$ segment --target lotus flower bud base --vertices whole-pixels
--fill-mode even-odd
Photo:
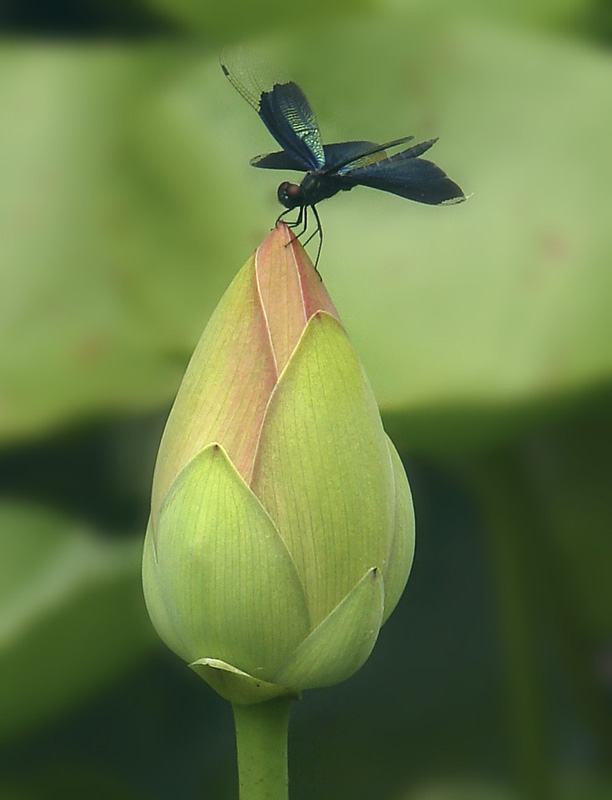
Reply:
[[[414,521],[408,484],[400,459],[384,431],[371,387],[332,302],[307,255],[285,225],[279,224],[243,267],[219,303],[193,355],[165,428],[155,471],[151,513],[143,561],[144,592],[150,616],[162,639],[220,694],[235,705],[239,746],[253,720],[265,720],[268,708],[287,721],[289,702],[305,689],[332,685],[349,677],[366,661],[381,627],[399,600],[410,571],[414,545]],[[242,786],[242,800],[286,796],[286,769],[284,794],[258,794]],[[243,708],[263,703],[260,710]]]

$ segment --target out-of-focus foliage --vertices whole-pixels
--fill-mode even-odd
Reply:
[[[504,788],[491,784],[457,781],[453,781],[445,784],[424,787],[408,794],[404,800],[517,800],[516,794]]]
[[[535,409],[550,408],[611,378],[612,339],[607,335],[612,246],[607,197],[612,168],[607,149],[612,136],[612,108],[605,101],[612,78],[611,59],[585,47],[470,25],[433,25],[426,16],[343,25],[344,37],[330,24],[318,35],[316,65],[290,56],[319,113],[325,138],[383,138],[411,131],[422,137],[443,132],[433,157],[474,196],[460,207],[431,209],[361,188],[321,209],[328,234],[321,266],[365,363],[383,410],[393,415],[393,427],[405,429],[411,446],[435,450],[487,444]],[[274,144],[255,115],[224,82],[215,57],[179,48],[13,48],[4,53],[0,99],[4,120],[0,150],[5,163],[2,212],[5,283],[3,327],[12,344],[1,356],[5,437],[34,432],[77,416],[154,407],[170,399],[202,322],[234,268],[274,218],[276,177],[245,168],[250,155]],[[365,42],[357,56],[353,41]]]
[[[519,800],[519,796],[511,790],[491,784],[468,782],[457,780],[442,784],[428,786],[413,792],[409,792],[402,800]],[[558,800],[608,800],[612,791],[611,784],[596,784],[571,780],[559,790]]]
[[[612,424],[606,409],[596,406],[589,408],[587,420],[576,419],[563,437],[541,442],[536,438],[531,445],[527,470],[530,483],[541,507],[542,533],[541,546],[552,549],[552,558],[545,560],[551,570],[543,581],[543,588],[554,582],[551,595],[570,617],[574,626],[577,622],[584,640],[601,645],[612,639],[612,582],[609,575],[612,562],[612,537],[610,533],[611,498],[610,493],[610,443],[612,439]]]
[[[0,6],[0,28],[11,33],[23,33],[29,36],[50,35],[59,34],[64,38],[75,35],[106,36],[113,34],[117,36],[138,38],[161,32],[167,33],[171,32],[172,26],[158,17],[152,9],[147,8],[147,4],[138,0],[54,0],[52,4],[45,0],[4,0]]]
[[[314,0],[306,6],[298,4],[286,4],[279,13],[278,5],[269,0],[255,4],[236,2],[220,4],[207,0],[144,0],[142,4],[186,30],[202,33],[209,39],[219,37],[235,37],[260,31],[269,32],[275,29],[288,30],[294,25],[303,30],[313,20],[317,20],[317,32],[325,28],[331,20],[348,16],[353,18],[361,13],[393,13],[398,11],[416,13],[426,10],[434,13],[437,19],[453,16],[488,18],[504,23],[520,23],[538,26],[557,27],[572,21],[585,7],[585,0],[539,0],[535,3],[528,0],[504,0],[493,5],[485,0],[468,0],[459,6],[451,0],[361,0],[357,2],[337,0],[333,3]],[[303,49],[307,52],[316,52],[317,38],[315,33],[309,38],[310,46]]]
[[[607,144],[612,137],[612,107],[603,100],[612,82],[612,59],[573,44],[541,40],[528,35],[468,26],[410,27],[398,24],[393,35],[378,31],[384,55],[371,43],[352,78],[365,97],[376,130],[354,93],[349,98],[349,137],[367,125],[369,138],[411,130],[419,135],[442,134],[431,155],[473,196],[461,206],[438,209],[405,206],[395,198],[360,190],[321,210],[331,229],[324,258],[335,266],[328,277],[332,292],[341,285],[341,312],[355,338],[384,410],[399,418],[412,448],[473,447],[542,405],[549,410],[562,399],[611,379],[612,347],[607,306],[612,290],[612,232],[607,224],[612,167]],[[377,62],[385,81],[368,79],[368,63]],[[481,410],[492,426],[482,427]],[[335,93],[340,94],[339,79],[334,76]],[[341,134],[335,121],[332,139]],[[576,144],[589,142],[584,151]]]
[[[298,4],[285,4],[281,7],[273,0],[261,0],[256,3],[241,2],[219,3],[208,0],[145,0],[145,4],[153,11],[163,16],[180,28],[205,36],[208,41],[227,41],[228,37],[250,35],[255,31],[285,30],[293,25],[299,28],[304,24],[305,17],[312,19],[324,19],[326,23],[335,18],[342,19],[348,12],[352,15],[368,9],[376,9],[379,4],[374,0],[336,0],[332,3],[322,0],[311,0],[307,8]]]
[[[156,657],[140,668],[153,639],[141,605],[137,553],[146,521],[146,484],[163,416],[205,322],[234,273],[276,219],[278,174],[251,169],[247,161],[277,144],[220,73],[217,51],[238,40],[297,80],[312,101],[326,141],[441,136],[430,155],[473,197],[460,207],[430,208],[361,188],[320,206],[326,237],[320,269],[365,365],[402,456],[420,453],[437,462],[409,464],[419,535],[413,580],[368,665],[343,688],[311,695],[294,709],[294,798],[437,800],[543,800],[530,786],[555,786],[554,800],[605,800],[612,763],[609,487],[612,231],[609,223],[612,125],[609,5],[602,0],[426,2],[397,0],[279,5],[148,0],[119,3],[23,0],[2,5],[0,21],[22,36],[0,46],[0,338],[0,438],[9,445],[0,458],[0,473],[19,502],[6,499],[0,511],[0,733],[6,745],[0,796],[30,799],[236,796],[230,718],[196,679]],[[41,33],[86,31],[91,41],[43,40]],[[154,40],[109,43],[109,31]],[[439,465],[468,480],[460,487]],[[139,530],[124,541],[118,531]]]
[[[29,434],[86,414],[148,408],[166,402],[182,371],[173,355],[197,329],[196,315],[202,312],[197,299],[216,289],[219,279],[210,234],[220,222],[209,194],[200,202],[202,184],[214,193],[215,177],[203,173],[197,148],[186,161],[178,134],[155,127],[157,119],[148,120],[147,104],[153,91],[163,95],[162,82],[173,81],[187,59],[181,50],[100,45],[96,47],[18,45],[5,47],[0,57],[0,105],[4,121],[0,133],[0,162],[3,179],[0,195],[1,260],[4,285],[1,314],[2,338],[11,345],[2,349],[0,372],[2,385],[2,434],[8,438]],[[173,136],[172,162],[155,154],[157,138]],[[181,277],[188,269],[191,300]],[[183,136],[198,135],[191,124]],[[173,124],[181,127],[181,107]]]
[[[153,643],[137,581],[140,563],[140,542],[105,540],[87,530],[52,513],[5,502],[0,508],[0,691],[0,740],[7,740],[75,705],[95,688],[108,683],[138,659]]]

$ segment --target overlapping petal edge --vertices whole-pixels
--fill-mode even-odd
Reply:
[[[255,447],[271,394],[283,369],[294,351],[308,321],[318,310],[325,311],[338,319],[338,314],[310,260],[287,227],[282,224],[276,227],[239,272],[217,306],[194,352],[180,387],[164,431],[155,469],[152,497],[152,525],[155,532],[161,504],[177,474],[204,447],[212,441],[221,442],[241,475],[249,482],[255,456]]]

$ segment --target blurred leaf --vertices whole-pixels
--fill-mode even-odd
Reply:
[[[450,0],[410,0],[410,6],[413,12],[424,9],[445,18],[452,16],[462,19],[470,18],[490,21],[503,24],[519,24],[541,28],[555,29],[564,26],[571,26],[577,15],[584,11],[590,4],[589,0],[500,0],[493,4],[485,0],[464,0],[459,4]],[[381,0],[380,5],[388,9],[405,10],[406,3],[401,0]]]
[[[612,795],[612,781],[601,779],[589,778],[581,780],[575,778],[564,781],[560,793],[561,800],[608,800]]]
[[[422,787],[413,792],[409,792],[405,797],[405,800],[519,800],[516,794],[508,789],[498,785],[476,781],[459,780],[437,783]]]
[[[138,47],[6,46],[0,54],[0,107],[4,121],[0,133],[0,242],[4,291],[0,317],[3,340],[11,343],[0,355],[0,434],[5,437],[27,436],[83,414],[155,407],[167,401],[181,375],[183,363],[175,364],[174,352],[178,338],[183,349],[187,329],[190,341],[201,325],[187,298],[194,291],[198,315],[212,307],[203,290],[201,254],[214,258],[215,250],[206,237],[218,218],[208,211],[213,197],[206,195],[206,205],[191,203],[191,175],[212,191],[213,181],[206,183],[194,156],[186,172],[179,153],[171,162],[171,175],[157,178],[170,164],[142,166],[141,155],[147,103],[151,94],[163,95],[163,86],[190,58],[183,50]],[[191,271],[188,283],[179,276],[183,268]]]
[[[377,13],[387,14],[406,10],[407,4],[416,14],[424,9],[441,18],[455,16],[478,18],[552,28],[571,23],[588,5],[587,0],[506,0],[492,4],[484,0],[465,0],[459,5],[451,0],[410,0],[409,5],[403,0],[361,0],[357,3],[349,0],[312,0],[307,7],[297,4],[283,6],[282,15],[273,0],[265,0],[256,4],[243,0],[220,4],[205,0],[143,0],[144,5],[187,30],[200,33],[207,41],[233,38],[262,32],[267,34],[279,28],[285,36],[296,24],[302,29],[307,20],[316,20],[319,28],[323,27],[321,20],[328,26],[336,18],[345,19],[347,14],[354,16],[367,10]],[[317,41],[316,36],[311,36],[308,52],[312,53]]]
[[[612,229],[608,222],[608,188],[612,175],[607,143],[612,139],[612,107],[605,99],[612,81],[612,57],[572,44],[472,26],[429,27],[423,20],[423,28],[398,25],[383,35],[372,28],[351,80],[368,103],[346,102],[332,115],[343,122],[344,135],[377,139],[410,131],[420,138],[441,134],[431,156],[473,197],[460,206],[431,209],[360,189],[323,209],[327,240],[320,268],[364,363],[393,432],[406,447],[445,450],[485,444],[516,432],[551,412],[564,413],[568,405],[612,377],[612,349],[607,298],[612,294]],[[345,106],[364,119],[346,124]],[[325,88],[341,97],[335,76]],[[379,81],[367,75],[368,65],[375,63]],[[336,47],[338,63],[350,56]],[[360,38],[347,29],[346,41]],[[338,123],[327,137],[338,138]]]
[[[140,542],[106,541],[48,512],[5,502],[0,508],[0,651],[0,739],[9,739],[47,720],[57,713],[75,705],[118,675],[146,652],[154,640],[144,609],[140,584]]]
[[[612,554],[610,484],[610,443],[612,439],[612,415],[608,406],[592,408],[588,417],[572,421],[555,436],[540,435],[531,443],[525,468],[541,509],[544,525],[540,533],[544,547],[553,548],[544,559],[546,566],[545,590],[553,602],[555,610],[562,618],[562,628],[568,636],[571,631],[570,619],[577,621],[581,629],[582,641],[578,644],[587,648],[586,659],[593,660],[593,649],[612,641],[612,582],[609,577]]]
[[[461,780],[455,780],[423,787],[404,796],[401,800],[519,800],[519,796],[511,790],[498,785],[479,782],[468,782]],[[607,782],[599,782],[591,778],[587,780],[567,779],[559,779],[560,788],[557,796],[559,800],[605,800],[611,796],[612,785]]]
[[[0,797],[4,800],[74,800],[85,797],[89,800],[144,800],[148,795],[139,791],[119,775],[114,774],[113,766],[107,764],[102,768],[95,769],[81,763],[75,753],[73,760],[51,766],[40,771],[30,772],[19,780],[8,783],[0,782]]]
[[[297,31],[262,42],[260,49],[297,79],[313,102],[326,142],[352,138],[383,139],[408,133],[424,138],[442,135],[431,155],[473,198],[451,209],[426,207],[362,188],[322,206],[326,240],[320,268],[366,367],[392,433],[404,448],[446,451],[487,445],[501,437],[512,438],[543,415],[558,414],[612,376],[608,299],[612,286],[608,189],[612,175],[607,143],[612,139],[612,108],[607,101],[612,75],[611,56],[577,44],[467,23],[421,8],[414,14],[380,12],[375,18],[305,23]],[[0,60],[1,157],[0,238],[5,275],[3,334],[13,344],[0,355],[3,436],[27,435],[87,415],[157,407],[171,400],[189,355],[225,284],[275,219],[278,175],[248,168],[248,158],[275,146],[262,123],[223,79],[216,56],[186,47],[8,48]]]
[[[285,30],[293,25],[301,25],[306,14],[313,18],[329,20],[347,13],[357,13],[369,7],[376,7],[377,3],[373,0],[311,0],[307,9],[299,4],[284,4],[281,10],[275,0],[260,0],[256,3],[251,3],[246,0],[238,0],[234,2],[219,3],[212,0],[144,0],[145,4],[157,13],[161,13],[171,21],[189,31],[198,33],[208,41],[223,41],[233,37],[247,35],[260,31],[268,32],[275,29]]]

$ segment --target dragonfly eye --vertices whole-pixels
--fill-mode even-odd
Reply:
[[[299,185],[285,181],[278,188],[278,199],[281,204],[287,208],[290,209],[294,208],[303,204],[303,191]]]

